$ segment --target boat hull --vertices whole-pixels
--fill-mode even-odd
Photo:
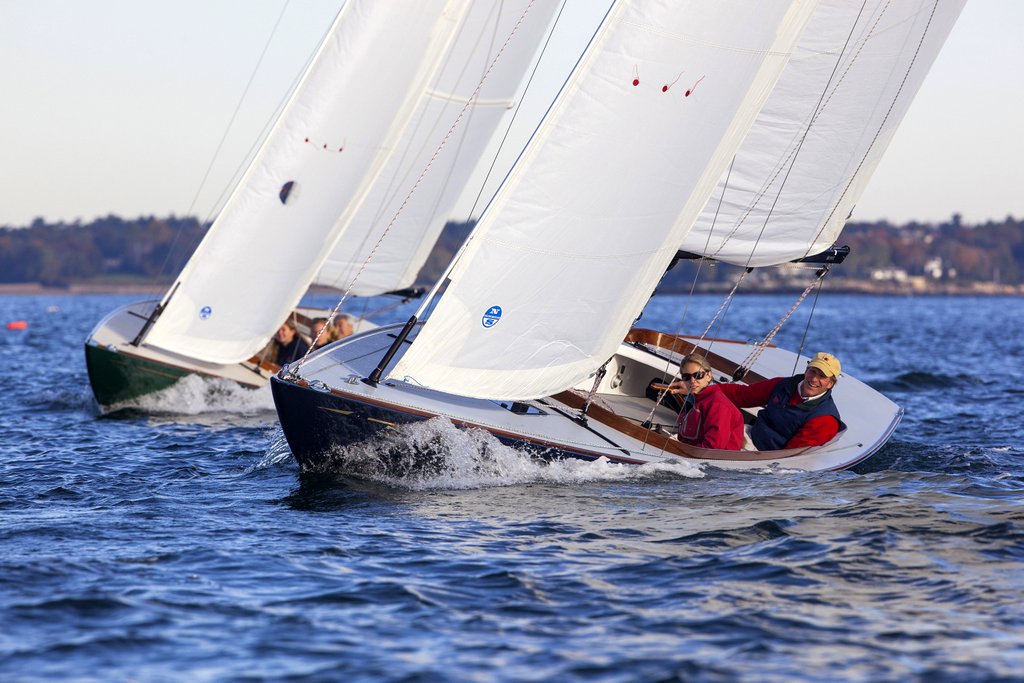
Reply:
[[[190,372],[162,363],[155,362],[87,343],[85,347],[85,358],[89,381],[96,401],[103,407],[135,401],[143,396],[169,388]]]
[[[422,421],[426,418],[311,389],[303,385],[281,381],[275,377],[271,379],[271,387],[280,422],[291,450],[302,470],[321,470],[330,468],[340,450],[363,443],[398,425]]]
[[[374,385],[364,381],[393,338],[397,328],[383,328],[345,341],[310,356],[304,364],[271,378],[271,387],[280,422],[293,454],[303,470],[325,470],[343,464],[346,448],[385,443],[382,433],[439,416],[461,428],[485,430],[502,443],[541,457],[605,458],[614,462],[637,464],[687,461],[731,469],[778,467],[808,470],[842,469],[859,463],[877,451],[892,434],[903,410],[853,378],[844,377],[841,401],[846,408],[843,419],[854,424],[825,446],[781,451],[719,451],[692,448],[673,439],[675,413],[649,399],[643,389],[676,359],[657,351],[662,335],[641,330],[623,345],[610,363],[615,369],[597,393],[585,420],[579,417],[587,388],[522,403],[481,400],[445,394],[391,379]],[[731,373],[735,362],[729,358],[744,358],[749,348],[743,343],[717,340],[719,377]],[[770,348],[761,369],[792,368],[796,355]],[[868,402],[878,403],[869,410],[857,407]],[[654,423],[655,429],[649,430],[644,423]]]
[[[103,410],[115,410],[122,407],[136,407],[140,398],[169,388],[181,379],[193,375],[205,378],[227,380],[244,388],[257,389],[264,387],[277,366],[266,363],[259,365],[254,361],[232,364],[211,363],[134,342],[157,302],[143,300],[120,307],[101,320],[91,332],[84,345],[85,359],[90,385],[97,402]],[[331,311],[303,308],[296,311],[307,318],[326,317]],[[358,325],[369,328],[373,325],[364,321],[358,321]]]
[[[301,468],[306,471],[330,470],[343,461],[345,450],[355,446],[371,445],[384,434],[407,425],[435,418],[439,415],[402,408],[394,405],[378,404],[312,388],[308,384],[283,380],[275,375],[270,383],[280,422],[290,449]],[[453,424],[465,428],[479,428],[489,432],[500,443],[536,457],[547,458],[571,458],[594,460],[609,454],[573,449],[567,446],[466,422],[452,420]],[[622,461],[636,464],[641,461],[623,455]]]

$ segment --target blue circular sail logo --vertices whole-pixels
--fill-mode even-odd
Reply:
[[[212,313],[212,308],[209,306],[205,306],[200,310],[199,315],[200,319],[205,320],[211,317]]]
[[[490,306],[482,317],[482,324],[484,328],[491,328],[499,322],[502,315],[502,310],[500,306]]]

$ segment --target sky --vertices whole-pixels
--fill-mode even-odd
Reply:
[[[194,215],[205,221],[231,186],[244,161],[335,16],[343,0],[177,0],[173,3],[135,0],[0,0],[0,226],[22,227],[40,217],[49,222],[87,222],[99,216]],[[853,214],[854,220],[943,221],[958,212],[968,224],[1024,215],[1024,136],[1018,128],[1024,108],[1024,43],[1018,34],[1024,23],[1024,0],[970,0]]]

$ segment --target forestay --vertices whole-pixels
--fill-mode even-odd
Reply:
[[[481,28],[479,11],[472,27],[462,32],[471,8],[495,4],[465,0],[409,0],[390,2],[348,0],[318,54],[238,187],[183,271],[163,313],[145,339],[148,344],[210,362],[231,363],[244,360],[262,347],[296,304],[367,198],[389,196],[387,189],[400,172],[386,174],[397,154],[416,161],[417,153],[401,147],[416,136],[411,132],[432,111],[423,102],[449,90],[449,81],[437,75],[464,57],[481,38],[471,32]],[[497,33],[509,25],[510,17],[529,3],[522,1],[506,4]],[[539,11],[539,21],[530,23],[534,49],[547,21]],[[422,145],[436,148],[441,138],[416,138]],[[485,66],[474,51],[476,79]],[[529,58],[519,58],[520,74]],[[464,176],[453,174],[453,182],[461,182]],[[365,244],[365,233],[356,240]]]
[[[964,5],[964,0],[869,0],[854,3],[847,0],[821,0],[778,83],[728,170],[681,248],[733,264],[756,266],[777,264],[822,251],[834,243]]]
[[[758,2],[755,10],[743,0],[713,2],[634,0],[615,4],[537,133],[479,223],[435,311],[391,374],[435,389],[472,397],[522,399],[548,395],[576,384],[609,358],[642,308],[716,184],[786,62],[814,6],[813,2],[781,0]]]

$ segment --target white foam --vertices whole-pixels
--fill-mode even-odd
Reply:
[[[188,415],[199,415],[205,413],[219,413],[250,414],[275,410],[270,388],[266,385],[258,389],[245,388],[234,382],[221,378],[206,378],[196,375],[187,375],[166,389],[139,397],[134,400],[113,405],[111,410],[130,407],[157,414]]]
[[[407,425],[381,434],[370,441],[336,449],[330,462],[330,470],[410,490],[463,489],[536,483],[574,484],[597,481],[618,481],[668,475],[696,478],[705,476],[700,466],[683,461],[639,466],[615,463],[603,458],[593,461],[569,458],[554,460],[541,459],[525,451],[504,445],[486,431],[459,429],[446,419],[439,418]]]
[[[258,463],[246,468],[245,473],[251,473],[255,471],[274,467],[292,461],[293,457],[283,433],[277,428],[275,435],[265,453]]]

